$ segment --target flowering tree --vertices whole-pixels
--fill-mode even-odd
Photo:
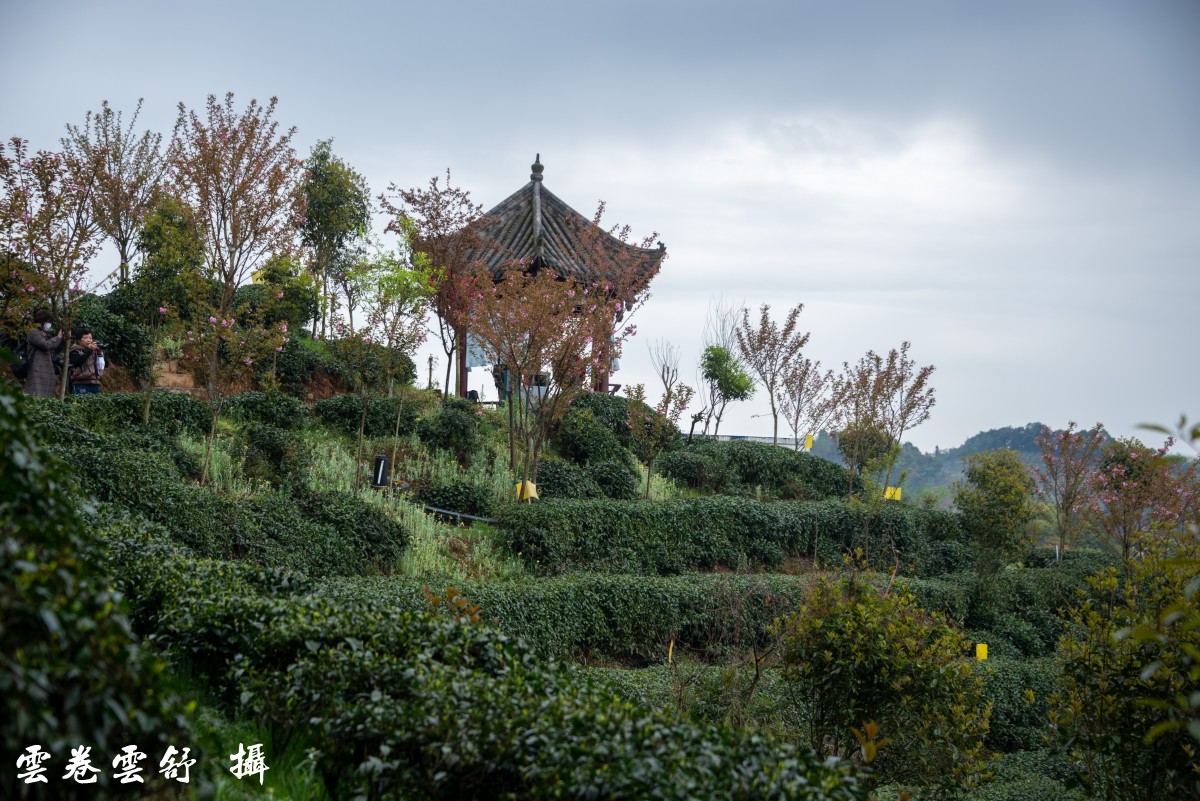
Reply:
[[[1125,564],[1129,562],[1131,549],[1140,534],[1154,530],[1167,530],[1179,528],[1188,521],[1188,512],[1195,500],[1196,486],[1196,463],[1180,469],[1167,453],[1175,441],[1169,437],[1162,447],[1153,450],[1135,439],[1115,439],[1108,442],[1099,453],[1097,468],[1090,476],[1091,517],[1101,535],[1120,553]]]
[[[631,325],[613,341],[605,341],[603,352],[597,345],[596,332],[609,330],[621,302],[609,300],[615,288],[606,282],[592,288],[545,270],[532,275],[514,265],[497,281],[486,275],[463,278],[459,291],[471,302],[472,330],[491,363],[503,366],[508,375],[509,396],[510,468],[517,470],[516,442],[520,441],[525,449],[521,471],[524,480],[536,480],[536,464],[548,432],[574,399],[584,391],[589,372],[598,369],[603,354],[620,347],[621,341],[634,332]]]
[[[87,112],[83,128],[67,124],[68,136],[61,140],[65,155],[79,162],[97,161],[98,167],[94,190],[89,196],[96,225],[116,245],[120,261],[119,277],[122,282],[129,280],[129,265],[137,248],[137,234],[143,220],[151,208],[167,167],[167,162],[161,150],[162,134],[146,131],[135,137],[134,130],[143,102],[140,98],[128,127],[122,127],[122,113],[113,111],[105,99],[99,113]]]
[[[450,173],[447,169],[445,185],[440,185],[438,177],[431,178],[428,188],[415,187],[402,190],[393,183],[379,199],[384,210],[393,216],[385,230],[400,235],[409,243],[414,254],[421,254],[429,267],[434,289],[431,304],[439,320],[438,331],[442,347],[447,357],[444,396],[448,395],[453,358],[466,334],[468,299],[462,293],[477,269],[471,254],[486,244],[481,236],[482,206],[471,202],[469,191],[450,185]],[[465,394],[466,387],[459,387],[459,394]]]
[[[802,436],[810,433],[814,435],[825,428],[837,426],[841,413],[841,407],[836,390],[836,382],[832,369],[821,374],[821,363],[808,358],[800,358],[789,365],[782,378],[778,399],[780,410],[793,433],[795,450],[799,450]]]
[[[1038,494],[1047,503],[1058,542],[1060,555],[1077,542],[1085,526],[1092,501],[1093,475],[1098,466],[1098,456],[1107,437],[1100,422],[1087,431],[1076,431],[1077,424],[1072,420],[1065,431],[1054,432],[1044,426],[1037,439],[1043,466],[1034,470]]]
[[[74,155],[40,151],[30,155],[26,141],[14,136],[6,147],[0,144],[0,185],[4,189],[0,201],[0,243],[5,251],[10,286],[18,290],[16,298],[5,300],[6,325],[13,334],[24,325],[37,305],[48,306],[70,335],[72,298],[82,291],[81,283],[88,263],[99,249],[99,229],[95,221],[90,196],[95,187],[100,167],[99,155],[82,158]],[[60,399],[65,392],[68,371],[64,370],[59,390]]]
[[[805,306],[798,304],[789,311],[781,327],[770,318],[770,304],[763,304],[760,308],[760,318],[757,330],[751,325],[749,308],[743,308],[741,321],[735,335],[741,357],[759,379],[767,391],[773,422],[773,443],[777,445],[779,422],[778,398],[785,372],[797,358],[811,334],[798,330],[798,317]]]
[[[227,93],[223,103],[209,94],[204,118],[180,103],[176,137],[172,143],[173,189],[196,210],[195,218],[204,240],[205,264],[208,273],[223,285],[217,318],[228,317],[233,308],[234,291],[270,254],[288,251],[294,244],[297,226],[304,222],[303,166],[290,146],[295,127],[282,133],[273,117],[278,99],[273,97],[264,108],[254,100],[240,113],[234,109],[233,93]]]

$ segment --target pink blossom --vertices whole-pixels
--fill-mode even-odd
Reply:
[[[210,316],[208,320],[210,324],[216,324],[217,322],[217,318],[216,320],[215,316]]]
[[[281,345],[276,347],[276,352],[282,352],[283,348],[283,346]]]
[[[248,356],[243,358],[243,363],[248,366],[252,364],[252,359]]]
[[[277,299],[282,299],[284,294],[281,290],[276,294]]]
[[[159,314],[162,315],[166,315],[168,311],[167,307],[163,306],[160,306],[158,310]]]

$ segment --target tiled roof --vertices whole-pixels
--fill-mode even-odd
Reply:
[[[486,213],[482,235],[496,246],[476,254],[493,274],[502,272],[515,262],[531,265],[534,271],[546,268],[588,283],[614,277],[611,273],[620,265],[633,265],[638,274],[653,277],[665,255],[665,246],[660,242],[658,248],[643,248],[628,244],[605,232],[598,231],[594,224],[542,185],[542,166],[539,158],[532,167],[531,181]],[[601,255],[582,253],[581,238],[597,237]]]

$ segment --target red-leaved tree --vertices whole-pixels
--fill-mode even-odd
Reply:
[[[1107,438],[1100,423],[1095,424],[1089,431],[1078,431],[1076,422],[1071,421],[1065,431],[1054,432],[1045,425],[1036,440],[1041,454],[1042,466],[1033,470],[1038,494],[1047,505],[1059,547],[1059,555],[1076,544],[1086,526],[1093,496],[1093,476],[1099,464],[1099,454]]]

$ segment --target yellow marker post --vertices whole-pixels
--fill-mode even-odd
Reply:
[[[985,661],[988,657],[988,653],[987,655],[988,647],[986,643],[977,643],[976,648],[976,657],[977,661]]]
[[[813,435],[810,434],[805,436],[805,450],[812,450],[814,440]]]
[[[884,499],[887,500],[901,501],[901,487],[887,487],[885,490],[885,494]]]
[[[518,501],[527,501],[538,498],[536,486],[533,482],[527,481],[517,482],[515,486]]]

